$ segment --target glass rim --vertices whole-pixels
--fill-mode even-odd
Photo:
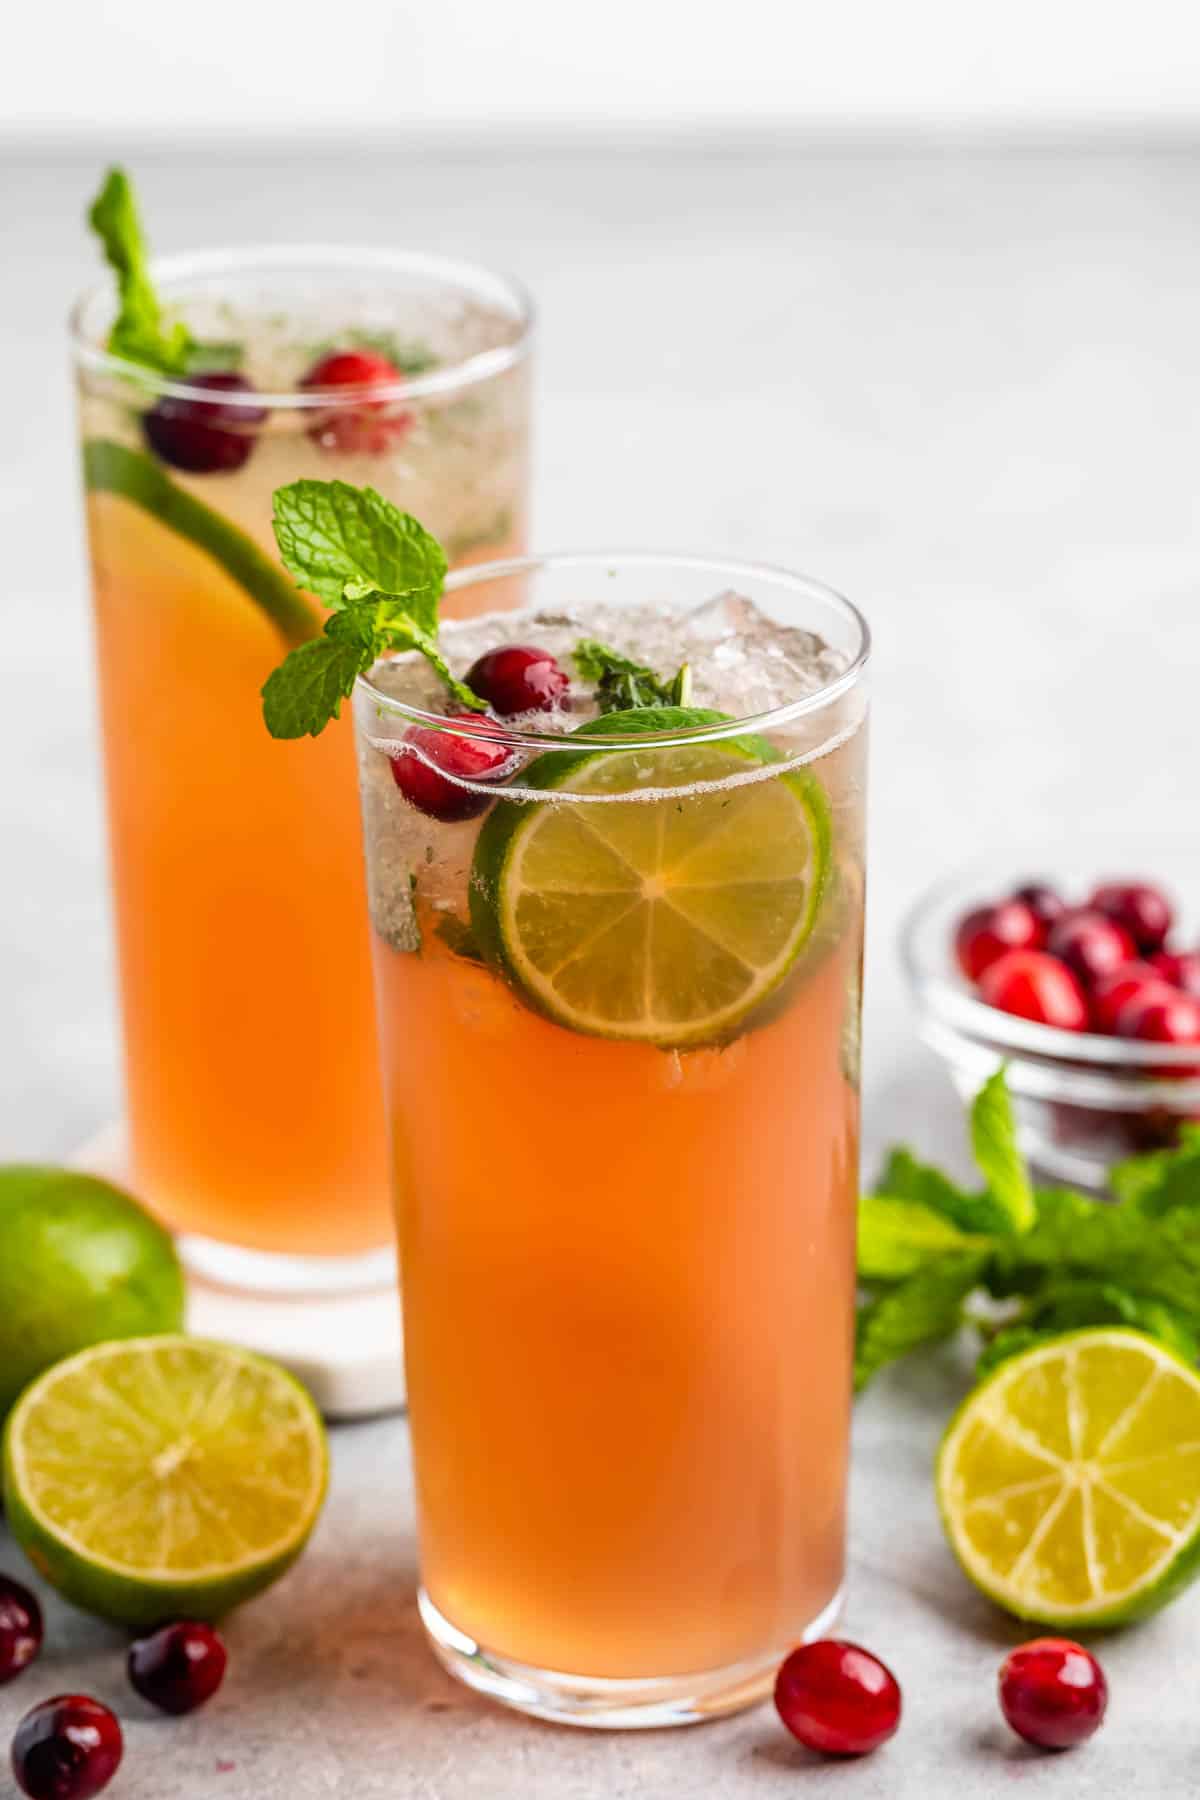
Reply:
[[[547,570],[578,569],[592,572],[624,566],[709,572],[736,581],[766,581],[818,599],[831,606],[856,632],[856,645],[844,670],[814,691],[763,712],[732,717],[721,722],[604,739],[606,749],[626,751],[723,740],[774,729],[823,710],[860,684],[871,653],[871,630],[859,607],[827,584],[780,566],[678,552],[616,550],[554,552],[528,555],[467,566],[448,575],[444,589],[448,595],[480,583]],[[358,676],[355,686],[379,712],[390,714],[419,727],[520,750],[570,750],[572,735],[511,726],[488,715],[486,729],[471,730],[472,716],[429,712],[400,700],[377,687],[367,674]],[[511,614],[476,615],[472,623],[490,615],[502,620]]]
[[[352,404],[358,393],[378,405],[452,393],[490,379],[523,361],[532,349],[538,313],[530,292],[517,278],[476,263],[425,251],[376,249],[328,244],[275,245],[257,245],[177,253],[151,259],[149,272],[157,284],[260,271],[314,269],[421,274],[466,288],[487,290],[511,306],[518,333],[512,343],[477,352],[457,362],[387,384],[372,383],[321,390],[294,387],[272,392],[254,391],[249,403],[275,411],[329,409],[331,391]],[[88,328],[93,309],[115,294],[111,273],[93,283],[79,295],[68,313],[68,336],[79,367],[135,382],[154,396],[190,401],[212,401],[212,391],[110,353]],[[238,405],[237,393],[221,394],[222,405]]]

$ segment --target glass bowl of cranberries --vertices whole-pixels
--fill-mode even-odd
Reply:
[[[1024,863],[1013,857],[992,859],[939,884],[919,901],[903,927],[902,956],[918,1009],[920,1035],[946,1062],[959,1093],[968,1098],[1000,1061],[1005,1061],[1024,1146],[1038,1169],[1053,1178],[1102,1192],[1113,1162],[1177,1142],[1182,1124],[1200,1121],[1200,912],[1189,913],[1184,896],[1200,893],[1200,869],[1180,870],[1180,858],[1158,857],[1146,867],[1171,866],[1161,875],[1114,873],[1106,856],[1066,858],[1061,854]]]

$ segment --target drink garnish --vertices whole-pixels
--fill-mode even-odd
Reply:
[[[690,702],[691,678],[689,664],[683,664],[671,680],[663,680],[652,669],[593,639],[582,639],[574,646],[573,658],[583,678],[595,684],[595,700],[601,714],[644,707],[667,706],[688,706]]]
[[[485,711],[484,702],[451,671],[438,646],[438,611],[448,563],[441,545],[419,522],[369,487],[359,488],[340,481],[301,480],[274,491],[274,530],[282,561],[297,581],[332,609],[321,637],[297,647],[273,673],[262,689],[264,719],[272,736],[285,739],[319,734],[338,713],[357,680],[382,654],[416,650],[429,661],[458,703],[467,710]]]

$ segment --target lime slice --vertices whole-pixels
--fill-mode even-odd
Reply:
[[[1156,1610],[1193,1579],[1200,1561],[1200,1380],[1192,1368],[1155,1340],[1128,1329],[1098,1328],[1068,1334],[1006,1360],[967,1400],[947,1430],[936,1464],[936,1485],[945,1531],[966,1574],[991,1599],[1020,1618],[1058,1627],[1080,1628],[1124,1624]]]
[[[39,1572],[77,1606],[137,1627],[175,1616],[217,1617],[274,1582],[299,1555],[320,1513],[327,1480],[327,1448],[321,1419],[306,1392],[280,1367],[236,1347],[172,1334],[101,1344],[59,1363],[28,1387],[9,1417],[4,1444],[4,1501],[12,1534]]]
[[[100,438],[85,441],[83,455],[85,485],[89,491],[113,493],[134,504],[212,557],[269,617],[289,644],[297,644],[318,635],[318,618],[295,585],[244,531],[170,479],[157,460],[114,441]]]
[[[731,1035],[784,979],[812,932],[831,860],[828,802],[806,770],[760,774],[775,755],[762,740],[743,738],[613,752],[598,745],[545,754],[522,772],[521,785],[591,798],[570,804],[500,801],[479,832],[471,888],[472,924],[485,957],[502,966],[528,1003],[571,1030],[674,1048],[719,1041]],[[631,710],[594,721],[571,741],[724,721],[721,714],[666,708]]]

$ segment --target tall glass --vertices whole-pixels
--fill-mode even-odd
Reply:
[[[83,298],[71,321],[78,380],[121,983],[132,1182],[206,1272],[243,1288],[337,1289],[391,1276],[389,1204],[349,719],[313,742],[273,743],[263,728],[258,690],[289,645],[320,631],[321,609],[281,569],[271,532],[272,489],[305,476],[372,485],[434,530],[457,565],[521,549],[527,522],[530,306],[519,289],[485,271],[420,255],[308,249],[219,253],[164,260],[153,272],[173,314],[254,382],[252,399],[206,377],[170,382],[105,352],[114,299],[108,285]],[[375,381],[331,393],[305,381],[336,350],[365,352]],[[403,374],[380,381],[380,356]]]
[[[666,673],[687,659],[702,715],[670,713],[631,736],[613,718],[566,740],[595,710],[577,671],[570,708],[538,730],[444,720],[424,666],[405,656],[379,664],[355,695],[378,1003],[397,1208],[425,1624],[439,1657],[468,1684],[537,1715],[607,1726],[684,1723],[758,1699],[787,1647],[830,1626],[841,1595],[852,1356],[862,909],[866,626],[849,604],[815,583],[777,571],[674,558],[577,556],[511,562],[453,577],[451,595],[486,614],[442,634],[456,668],[505,640],[548,648],[567,668],[577,639],[593,636]]]

